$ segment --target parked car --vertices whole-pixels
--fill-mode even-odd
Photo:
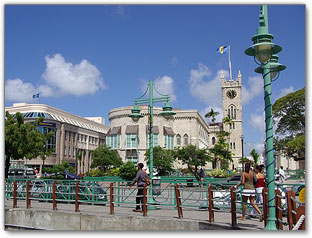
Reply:
[[[96,183],[92,184],[92,182],[87,183],[83,182],[80,182],[78,186],[79,188],[79,193],[78,191],[79,199],[80,201],[86,203],[99,202],[103,202],[103,205],[108,201],[106,192],[100,184]],[[57,186],[57,197],[58,199],[62,199],[65,201],[74,201],[75,199],[75,187],[74,183],[68,181],[62,181],[62,184],[58,183]]]
[[[8,178],[11,179],[34,179],[36,178],[36,174],[34,169],[30,168],[10,168],[8,174]]]
[[[217,182],[211,184],[215,186],[215,189],[220,190],[228,189],[232,186],[238,184],[241,179],[241,174],[237,174],[227,179],[218,180]]]

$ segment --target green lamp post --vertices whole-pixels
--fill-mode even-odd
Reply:
[[[133,121],[137,122],[141,117],[145,117],[140,113],[140,110],[138,106],[138,104],[147,104],[149,107],[149,146],[150,150],[149,161],[149,172],[150,170],[149,177],[151,182],[150,186],[149,193],[150,194],[147,202],[152,205],[155,204],[153,197],[152,198],[153,192],[153,185],[152,181],[153,177],[153,115],[153,104],[159,102],[165,102],[165,107],[164,105],[163,110],[160,114],[160,115],[165,117],[167,119],[173,118],[171,117],[176,114],[176,113],[172,111],[172,108],[169,103],[170,99],[170,95],[164,95],[158,92],[155,87],[153,81],[149,81],[148,86],[145,92],[141,97],[137,98],[134,99],[134,105],[129,116],[130,117],[131,117]],[[154,90],[162,97],[153,97],[153,95]],[[149,98],[147,99],[143,99],[143,98],[147,93],[148,91],[149,93]],[[156,207],[154,206],[149,206],[149,210],[156,209]]]
[[[260,13],[259,18],[260,27],[258,27],[258,33],[252,37],[253,45],[245,50],[245,54],[252,56],[262,64],[254,71],[262,74],[264,79],[265,110],[266,136],[266,159],[267,157],[266,173],[268,184],[268,209],[269,215],[267,221],[266,230],[277,230],[276,226],[275,205],[275,197],[274,166],[275,158],[274,160],[273,137],[272,114],[272,110],[271,93],[272,95],[271,83],[278,73],[287,67],[278,63],[278,56],[274,55],[282,50],[281,47],[273,43],[272,44],[273,35],[268,33],[268,22],[267,5],[262,5]]]

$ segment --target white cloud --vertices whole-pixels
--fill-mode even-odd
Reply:
[[[265,114],[264,112],[260,115],[256,115],[258,114],[251,113],[250,118],[248,122],[248,124],[252,126],[254,128],[258,130],[259,132],[264,133],[265,133]]]
[[[222,102],[221,79],[221,73],[228,77],[229,71],[219,70],[214,78],[205,81],[204,78],[209,78],[212,74],[210,70],[205,64],[199,63],[198,65],[198,69],[192,69],[190,73],[189,83],[190,87],[190,91],[192,95],[200,101],[208,105],[211,105],[211,107],[215,107],[222,108]]]
[[[174,90],[174,81],[172,77],[164,75],[166,76],[156,78],[154,81],[155,87],[157,91],[161,94],[168,95],[170,96],[170,100],[171,102],[175,102],[176,100],[176,96]],[[148,82],[146,80],[142,79],[141,80],[140,80],[142,84],[141,88],[141,91],[144,93],[146,90],[148,86]],[[156,96],[161,96],[156,92],[153,93],[158,95]]]
[[[36,93],[40,93],[40,97],[51,97],[67,95],[81,96],[87,94],[95,94],[98,90],[106,88],[100,73],[96,67],[84,59],[78,64],[74,65],[70,62],[66,62],[63,56],[59,54],[55,54],[53,57],[47,56],[45,58],[47,66],[42,76],[46,84],[41,84],[36,87],[32,84],[23,82],[20,78],[12,79],[8,79],[5,83],[5,99],[9,101],[18,102],[32,102],[32,95]]]
[[[5,83],[5,100],[16,102],[32,102],[32,98],[33,94],[37,93],[37,92],[34,86],[30,83],[24,83],[21,79],[17,78],[15,79],[8,79]]]
[[[47,66],[45,71],[42,75],[42,77],[50,88],[62,95],[65,94],[79,96],[87,94],[93,94],[100,89],[105,89],[106,87],[104,83],[100,73],[96,67],[84,59],[78,64],[74,65],[70,62],[66,62],[63,56],[59,54],[55,54],[53,57],[47,56],[45,58]],[[43,94],[42,96],[47,96]]]
[[[280,90],[280,92],[276,98],[276,100],[284,96],[285,96],[290,93],[294,92],[294,88],[295,87],[291,86],[288,88],[284,88]]]
[[[263,87],[264,83],[263,82],[263,78],[260,76],[253,76],[255,77],[250,77],[248,80],[248,84],[249,88],[248,89],[244,86],[242,86],[242,104],[247,104],[255,97],[263,93]]]

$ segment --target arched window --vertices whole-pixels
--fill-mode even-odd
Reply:
[[[215,139],[216,141],[215,137],[212,137],[212,145],[216,144],[215,143]]]
[[[188,138],[189,138],[187,134],[185,134],[184,137],[184,145],[188,145],[189,141],[188,143]]]
[[[180,146],[181,144],[181,136],[178,134],[176,137],[177,141],[177,145]]]
[[[231,119],[236,119],[236,107],[233,105],[231,105],[228,109],[228,114]]]

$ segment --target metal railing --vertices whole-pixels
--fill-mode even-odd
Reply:
[[[197,211],[202,213],[205,220],[216,223],[214,213],[220,212],[231,213],[231,223],[233,228],[237,227],[237,214],[242,214],[242,188],[235,188],[233,183],[220,184],[216,182],[193,182],[191,187],[188,181],[181,182],[176,181],[164,183],[160,183],[159,187],[155,186],[151,195],[146,187],[144,187],[142,196],[137,194],[137,188],[128,186],[130,182],[121,181],[115,182],[89,180],[78,181],[70,180],[17,180],[7,179],[5,187],[5,196],[6,200],[13,200],[13,208],[17,207],[18,200],[26,201],[26,209],[31,208],[31,201],[52,202],[52,209],[56,211],[58,203],[64,203],[75,204],[75,212],[79,211],[79,205],[84,204],[109,206],[110,214],[114,214],[116,208],[143,206],[143,216],[147,216],[148,211],[155,209],[171,210],[175,211],[179,219],[183,219],[183,212],[190,211]],[[304,204],[297,202],[295,194],[291,189],[297,184],[277,184],[276,191],[276,209],[277,225],[278,229],[292,229],[297,225],[298,229],[304,229],[304,220],[299,226],[298,222],[305,213]],[[267,189],[262,189],[263,203],[256,204],[262,210],[264,219],[264,226],[266,225],[267,213]],[[246,213],[252,209],[252,205],[247,201],[246,208]],[[138,197],[143,200],[142,204],[136,202]]]

